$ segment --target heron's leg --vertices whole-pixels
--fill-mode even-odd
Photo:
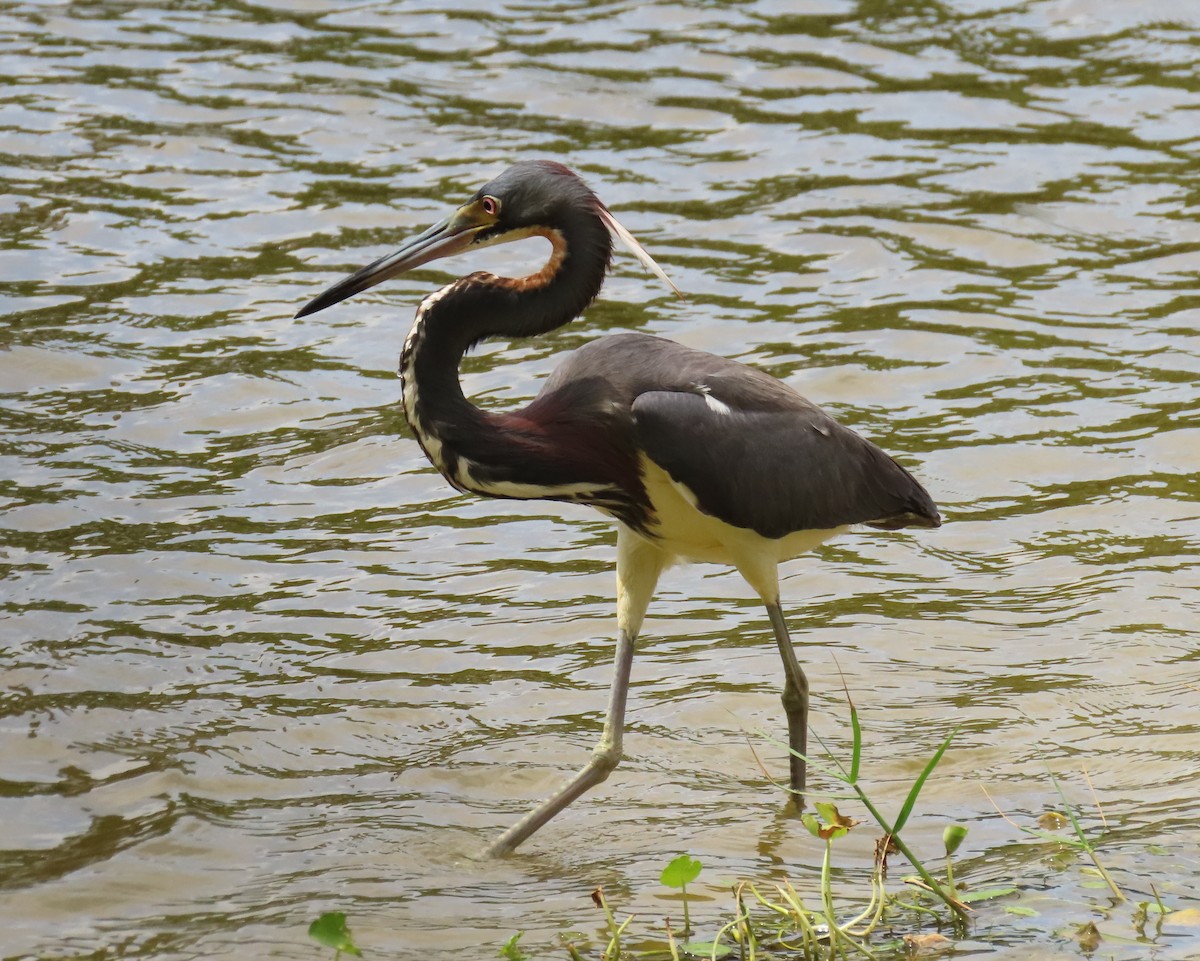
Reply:
[[[807,732],[809,691],[807,679],[797,660],[780,604],[777,566],[777,562],[763,551],[749,551],[735,557],[735,565],[765,604],[783,663],[785,678],[782,700],[788,722],[790,755],[790,786],[798,802],[805,786],[806,764],[797,754],[805,755],[807,750]]]
[[[772,602],[767,602],[766,606],[784,666],[785,682],[782,700],[787,718],[789,732],[790,762],[790,785],[793,792],[802,793],[805,787],[806,763],[800,755],[807,755],[807,738],[809,695],[808,681],[797,659],[778,598]]]
[[[613,681],[611,686],[608,710],[602,736],[588,764],[556,792],[498,837],[485,851],[486,856],[502,856],[508,854],[588,790],[605,780],[621,759],[624,720],[635,640],[666,558],[656,547],[621,525],[618,530],[617,584],[618,629]]]

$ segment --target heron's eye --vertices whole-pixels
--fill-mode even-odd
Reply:
[[[489,216],[493,216],[498,215],[500,208],[500,201],[496,198],[489,195],[482,198],[481,205],[483,212]]]

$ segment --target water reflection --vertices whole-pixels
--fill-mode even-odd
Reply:
[[[589,316],[552,339],[484,348],[465,367],[468,393],[500,407],[526,401],[563,351],[609,330],[639,329],[763,365],[900,455],[933,489],[950,522],[933,538],[851,536],[787,570],[790,622],[812,671],[820,733],[841,736],[840,666],[867,725],[872,779],[899,793],[954,722],[964,733],[927,791],[911,843],[937,849],[945,817],[971,824],[967,867],[978,877],[1033,876],[1050,894],[1036,923],[991,915],[975,934],[981,949],[1020,958],[1097,904],[1074,860],[1055,861],[996,817],[977,782],[1016,820],[1060,803],[1044,773],[1048,761],[1090,817],[1084,763],[1109,818],[1108,865],[1142,898],[1150,880],[1174,904],[1191,898],[1199,673],[1195,636],[1198,340],[1193,195],[1196,14],[1178,4],[1080,0],[922,5],[824,0],[803,3],[335,4],[284,0],[222,9],[34,3],[1,6],[0,241],[0,470],[4,691],[0,698],[0,863],[4,956],[177,957],[294,956],[319,909],[346,909],[362,945],[403,957],[493,949],[520,927],[529,943],[589,922],[585,893],[600,881],[633,913],[661,916],[654,882],[666,856],[687,848],[720,879],[785,870],[806,884],[817,860],[808,838],[780,823],[742,732],[778,727],[778,667],[758,608],[738,579],[702,566],[671,573],[655,603],[635,669],[628,762],[520,859],[495,866],[463,859],[583,758],[598,734],[611,654],[611,540],[605,521],[566,507],[460,498],[431,473],[398,417],[395,359],[416,299],[446,276],[430,269],[363,296],[349,310],[290,321],[296,308],[335,276],[383,251],[515,158],[556,156],[582,171],[690,296],[679,304],[624,258]],[[488,267],[521,270],[538,252],[494,252]],[[1164,959],[1196,952],[1179,934],[1154,949]],[[1108,941],[1113,957],[1140,957],[1145,948]],[[1100,926],[1128,935],[1122,915]]]

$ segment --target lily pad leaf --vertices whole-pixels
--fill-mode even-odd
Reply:
[[[1003,897],[1016,893],[1016,886],[999,886],[1001,887],[983,888],[971,891],[958,891],[958,899],[966,904]]]
[[[670,888],[682,888],[696,880],[702,869],[701,862],[683,853],[668,863],[661,873],[660,880],[663,885]]]
[[[714,942],[689,942],[681,946],[681,950],[688,955],[699,958],[714,958]],[[733,948],[723,945],[715,945],[715,957],[719,959],[724,958],[733,953]]]
[[[361,957],[362,953],[354,942],[346,923],[346,915],[341,912],[328,912],[323,914],[309,926],[308,935],[317,943],[341,952]]]

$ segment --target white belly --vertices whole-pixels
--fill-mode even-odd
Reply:
[[[697,507],[695,495],[683,485],[676,482],[660,467],[643,456],[642,461],[642,479],[653,506],[656,522],[650,526],[656,545],[674,559],[730,564],[737,567],[761,595],[773,591],[774,571],[779,563],[809,551],[849,528],[845,526],[830,529],[798,531],[780,538],[767,538],[748,529],[736,527],[703,512]]]

